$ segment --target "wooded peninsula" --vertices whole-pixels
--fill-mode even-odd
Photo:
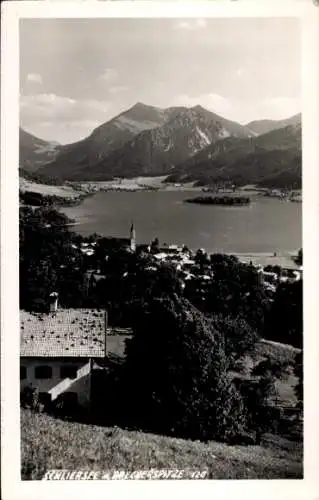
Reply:
[[[187,203],[192,203],[212,205],[221,205],[234,206],[247,205],[251,203],[251,199],[249,197],[239,196],[202,196],[183,200]]]

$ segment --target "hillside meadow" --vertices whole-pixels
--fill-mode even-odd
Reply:
[[[94,426],[58,420],[44,414],[35,414],[28,410],[21,410],[21,472],[22,480],[40,480],[48,469],[88,470],[103,471],[118,469],[130,471],[154,469],[177,469],[208,470],[208,479],[264,479],[302,478],[302,457],[301,444],[293,443],[285,439],[264,435],[263,446],[232,446],[212,441],[207,443],[173,438],[140,432]]]
[[[261,446],[232,446],[215,441],[205,442],[186,440],[112,427],[103,427],[60,420],[44,414],[39,414],[21,408],[21,474],[23,480],[39,480],[48,469],[90,470],[101,471],[118,469],[130,471],[167,468],[176,469],[208,470],[208,479],[267,479],[302,478],[302,442],[290,440],[278,435],[264,434]],[[257,363],[265,358],[292,363],[295,355],[298,350],[290,346],[261,340],[255,347],[252,353],[245,357],[241,373],[245,374]],[[293,389],[296,382],[296,378],[291,375],[278,381],[277,386],[280,403],[284,405],[294,405],[296,401]]]

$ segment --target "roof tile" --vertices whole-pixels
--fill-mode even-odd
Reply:
[[[92,309],[59,309],[54,313],[31,313],[24,310],[20,311],[20,355],[26,357],[105,357],[106,354],[105,343],[102,339],[99,343],[93,340],[98,336],[103,339],[106,333],[106,312],[102,310]],[[63,337],[63,343],[59,340]]]

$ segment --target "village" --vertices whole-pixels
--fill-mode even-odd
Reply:
[[[20,374],[22,401],[27,401],[36,390],[40,403],[48,408],[53,405],[63,408],[67,412],[76,408],[83,412],[91,412],[97,383],[96,372],[100,370],[107,370],[115,359],[122,359],[125,355],[125,342],[132,337],[132,328],[109,324],[108,312],[106,308],[91,307],[69,308],[59,307],[59,291],[52,291],[49,296],[46,304],[40,312],[20,310],[21,348],[20,355],[21,359]],[[181,293],[192,297],[198,301],[204,300],[210,286],[214,280],[213,262],[221,256],[209,255],[203,248],[195,252],[185,246],[171,245],[160,245],[156,238],[151,245],[137,245],[134,224],[132,223],[128,239],[117,239],[115,243],[130,255],[137,253],[147,255],[144,271],[155,275],[164,264],[175,270],[179,280]],[[270,297],[274,295],[278,286],[283,283],[294,283],[302,278],[302,267],[293,262],[284,269],[277,265],[278,257],[272,256],[265,262],[272,262],[262,266],[251,261],[239,260],[240,265],[253,267],[256,271],[258,284],[264,287]],[[94,267],[97,241],[76,243],[72,243],[72,248],[80,252],[86,260],[86,270],[84,280],[87,297],[107,277],[101,273],[101,269]],[[124,283],[128,273],[121,275]],[[106,262],[109,257],[107,253],[104,257]]]
[[[148,264],[145,269],[150,272],[157,272],[159,264],[165,263],[175,268],[181,281],[182,288],[195,281],[199,290],[209,284],[214,280],[214,274],[212,268],[212,260],[215,254],[209,255],[205,249],[201,248],[196,251],[189,249],[186,245],[166,244],[161,245],[156,237],[150,245],[141,244],[137,246],[136,241],[136,232],[133,224],[132,224],[128,241],[123,238],[123,245],[126,245],[126,249],[131,252],[144,252],[149,258]],[[283,283],[293,283],[302,279],[303,269],[301,263],[298,265],[298,255],[286,256],[280,256],[275,251],[273,255],[242,255],[238,256],[238,260],[241,264],[253,266],[257,270],[259,283],[263,285],[270,293],[275,293],[277,286]],[[95,253],[96,242],[83,242],[77,247],[87,257],[94,257]],[[100,274],[100,269],[92,269],[87,273],[87,277],[93,285],[96,282],[106,277]],[[105,259],[109,258],[106,254]]]

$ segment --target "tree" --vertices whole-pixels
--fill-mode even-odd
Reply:
[[[275,388],[274,381],[275,381],[274,377],[268,374],[266,374],[258,378],[248,380],[239,378],[235,380],[237,389],[239,390],[245,403],[247,423],[247,428],[256,433],[255,444],[260,445],[262,434],[274,429],[277,423],[274,418],[274,413],[268,403],[269,397],[274,394]]]
[[[251,429],[255,430],[256,434],[256,444],[260,444],[263,433],[276,430],[280,417],[280,411],[270,405],[270,398],[276,394],[276,380],[280,379],[283,373],[288,367],[288,362],[273,361],[267,358],[254,367],[251,373],[253,378],[249,381],[245,381],[242,386],[242,393],[246,406],[248,418],[248,424]]]
[[[202,302],[201,310],[207,313],[218,315],[244,318],[247,323],[255,330],[260,333],[263,331],[265,317],[270,306],[270,300],[264,288],[260,285],[256,269],[252,266],[240,263],[236,257],[216,254],[211,256],[211,263],[213,275],[213,280],[207,289],[206,300]]]
[[[274,299],[274,301],[268,315],[265,326],[265,336],[272,340],[292,345],[298,348],[302,348],[303,340],[303,312],[302,308],[303,296],[303,286],[302,279],[294,283],[283,284],[278,287]]]
[[[303,249],[301,249],[303,248],[299,249],[298,254],[296,259],[296,263],[300,266],[304,265],[303,264]]]
[[[235,317],[218,315],[220,316],[213,316],[212,321],[215,328],[222,333],[225,343],[225,353],[231,368],[235,362],[239,360],[242,356],[250,351],[259,339],[257,332],[241,317]]]
[[[152,241],[151,246],[151,252],[153,253],[157,253],[159,250],[159,239],[157,237]]]
[[[273,272],[277,274],[277,275],[281,275],[283,271],[282,267],[278,265],[268,265],[264,267],[264,271],[267,272]]]
[[[179,278],[175,267],[165,263],[156,266],[156,270],[147,270],[148,259],[139,258],[134,272],[126,277],[118,286],[117,291],[124,287],[124,289],[121,293],[121,303],[120,307],[130,326],[134,325],[136,320],[139,321],[140,315],[143,315],[143,311],[147,309],[149,303],[156,297],[170,297],[176,293],[179,297],[182,293],[182,283]],[[114,299],[111,306],[114,307]]]
[[[34,309],[36,302],[41,301],[44,305],[50,293],[60,288],[63,281],[63,276],[70,268],[72,269],[81,265],[81,257],[80,252],[72,247],[72,238],[67,226],[69,219],[63,214],[61,214],[51,208],[47,209],[42,208],[37,210],[24,209],[20,210],[20,302],[22,307]]]
[[[141,269],[137,277],[137,285],[140,295],[145,301],[150,300],[154,297],[160,297],[171,296],[174,294],[180,295],[182,290],[181,285],[182,285],[175,267],[169,264],[163,263],[157,267],[157,271],[153,274],[148,273]]]
[[[75,269],[71,267],[59,269],[58,280],[59,296],[59,300],[62,306],[67,307],[83,307],[86,295],[85,288],[84,271],[81,269]]]
[[[176,294],[167,297],[155,298],[144,306],[139,319],[134,328],[134,335],[127,346],[124,376],[126,391],[125,399],[128,405],[126,415],[130,414],[135,427],[197,439],[217,439],[226,440],[243,429],[244,425],[243,403],[239,394],[233,386],[227,374],[229,366],[222,335],[213,326],[211,321],[207,319],[186,300],[179,298]]]
[[[199,267],[201,271],[207,266],[210,264],[210,259],[207,253],[200,249],[196,251],[195,258],[195,262]]]

